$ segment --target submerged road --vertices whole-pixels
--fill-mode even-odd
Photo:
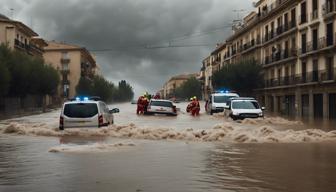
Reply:
[[[288,121],[281,118],[273,117],[257,120],[249,120],[234,122],[219,115],[212,116],[202,113],[200,117],[193,117],[183,112],[187,104],[183,103],[176,105],[182,110],[177,117],[157,116],[136,116],[135,111],[135,105],[127,104],[112,105],[120,108],[121,113],[115,116],[115,125],[99,129],[73,129],[62,132],[57,130],[58,124],[59,110],[44,114],[0,121],[0,191],[132,191],[136,192],[141,191],[250,191],[336,191],[336,132],[331,129],[325,131],[310,127],[300,122]]]

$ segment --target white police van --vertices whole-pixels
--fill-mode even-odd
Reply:
[[[230,117],[234,120],[249,118],[260,118],[264,117],[264,112],[265,108],[260,106],[257,100],[253,98],[249,98],[240,97],[236,98],[231,98],[227,103],[224,114],[225,116]]]
[[[84,127],[82,128],[93,127],[100,127],[109,125],[114,123],[114,118],[113,113],[119,113],[119,109],[116,108],[111,110],[110,111],[105,102],[101,101],[99,97],[76,97],[76,98],[64,103],[61,112],[59,123],[59,130],[63,130],[66,128],[79,128]]]
[[[214,112],[215,113],[223,112],[225,107],[227,107],[227,101],[232,98],[238,97],[240,96],[236,93],[233,93],[229,91],[225,90],[227,91],[218,91],[216,92],[211,94],[208,101],[207,102],[206,108],[207,114],[208,112],[211,116]]]

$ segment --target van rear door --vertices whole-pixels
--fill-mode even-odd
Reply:
[[[77,127],[98,127],[98,118],[99,114],[98,111],[98,107],[96,103],[67,103],[69,104],[65,104],[63,112],[64,118],[64,128]]]

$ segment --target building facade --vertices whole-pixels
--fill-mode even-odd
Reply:
[[[43,39],[39,38],[37,33],[23,23],[18,21],[12,20],[5,16],[0,14],[0,44],[6,44],[10,49],[15,50],[21,51],[27,53],[28,55],[42,57],[43,53],[43,48],[47,45],[45,41]]]
[[[235,63],[243,59],[254,59],[263,66],[264,77],[265,81],[265,88],[256,91],[259,100],[263,103],[270,112],[286,115],[294,117],[315,119],[313,118],[336,119],[336,94],[335,71],[336,26],[335,22],[336,18],[336,0],[259,0],[255,5],[256,10],[244,18],[243,22],[238,25],[234,26],[234,34],[229,37],[226,41],[226,45],[221,51],[220,61],[222,66]]]
[[[76,96],[76,87],[78,84],[81,77],[92,79],[96,72],[96,62],[94,58],[89,51],[82,47],[67,44],[53,41],[49,41],[47,47],[45,47],[43,56],[45,60],[46,64],[49,64],[59,71],[61,82],[58,91],[58,95],[62,98],[71,98]]]
[[[170,99],[168,98],[175,97],[175,93],[176,89],[182,85],[185,82],[189,79],[193,77],[197,78],[198,77],[198,73],[196,74],[184,74],[176,76],[175,76],[171,78],[164,84],[163,89],[163,98]]]

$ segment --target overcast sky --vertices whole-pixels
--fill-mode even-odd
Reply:
[[[90,50],[101,50],[96,52],[97,62],[101,67],[103,75],[108,79],[116,84],[119,80],[126,79],[134,88],[137,95],[147,91],[154,92],[160,89],[170,77],[179,74],[196,72],[200,70],[202,59],[206,57],[216,44],[221,42],[232,33],[229,26],[238,16],[233,10],[246,10],[239,15],[245,15],[252,10],[252,0],[1,0],[0,13],[21,21],[32,28],[42,37],[48,40],[62,41],[83,46]],[[207,45],[209,46],[195,47],[146,49],[143,47],[164,46],[170,45],[176,46],[195,45]],[[194,34],[183,38],[187,34]],[[205,34],[202,32],[210,32]]]

